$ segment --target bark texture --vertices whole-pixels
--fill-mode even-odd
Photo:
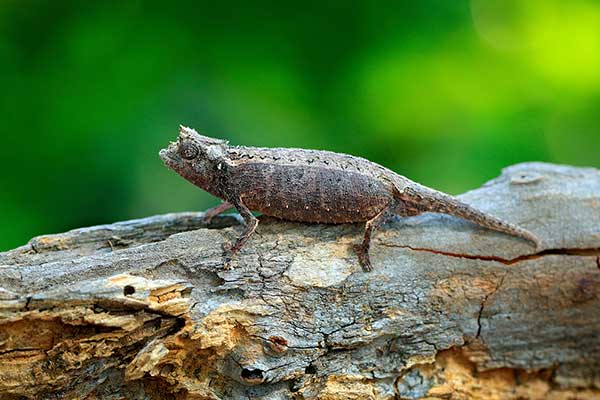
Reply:
[[[0,399],[290,399],[471,399],[600,399],[600,172],[595,169],[531,163],[506,168],[501,176],[460,197],[465,202],[528,229],[540,237],[545,248],[536,250],[523,240],[484,229],[457,218],[435,214],[394,220],[375,234],[371,254],[374,272],[363,273],[351,247],[361,239],[361,225],[310,225],[261,218],[258,229],[229,271],[223,268],[221,243],[233,240],[240,226],[237,216],[217,217],[208,227],[201,222],[202,213],[169,214],[34,238],[25,246],[0,254]]]

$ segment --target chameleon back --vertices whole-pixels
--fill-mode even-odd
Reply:
[[[362,162],[376,165],[384,174],[385,168],[368,161],[335,153],[311,150],[284,149],[232,148],[228,153],[232,155],[227,185],[239,193],[244,203],[251,209],[267,215],[293,221],[331,223],[345,223],[366,221],[378,214],[392,199],[391,191],[381,180],[376,178],[373,167],[369,168]]]

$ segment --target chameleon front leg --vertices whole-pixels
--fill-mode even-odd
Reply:
[[[237,239],[233,245],[224,244],[226,263],[228,265],[234,255],[240,251],[240,250],[254,232],[258,224],[258,220],[244,204],[240,196],[231,203],[237,210],[244,220],[246,225],[244,230],[240,236]]]
[[[226,201],[225,201],[220,204],[205,211],[204,215],[202,219],[202,223],[209,224],[214,217],[234,207],[230,202]]]
[[[362,243],[354,246],[354,248],[358,256],[360,264],[365,272],[372,271],[372,268],[369,255],[370,243],[373,231],[379,227],[389,219],[393,214],[393,207],[389,205],[374,217],[365,223],[365,229]]]

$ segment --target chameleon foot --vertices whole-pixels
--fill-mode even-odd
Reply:
[[[232,263],[232,259],[234,255],[233,247],[231,244],[227,243],[223,243],[222,246],[224,260],[223,264],[225,269],[229,270],[233,269]]]

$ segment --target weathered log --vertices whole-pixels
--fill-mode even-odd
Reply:
[[[466,221],[437,214],[395,220],[376,233],[371,253],[375,271],[363,273],[350,246],[360,240],[361,226],[333,226],[290,223],[262,217],[257,232],[229,270],[223,268],[221,244],[234,238],[240,221],[236,216],[219,217],[207,226],[201,222],[202,213],[169,214],[34,238],[25,246],[0,254],[0,398],[131,399],[251,399],[391,399],[395,398],[600,399],[600,171],[532,162],[506,168],[501,176],[460,198],[480,208],[532,231],[542,239],[544,248],[536,251],[525,241],[478,227]]]

